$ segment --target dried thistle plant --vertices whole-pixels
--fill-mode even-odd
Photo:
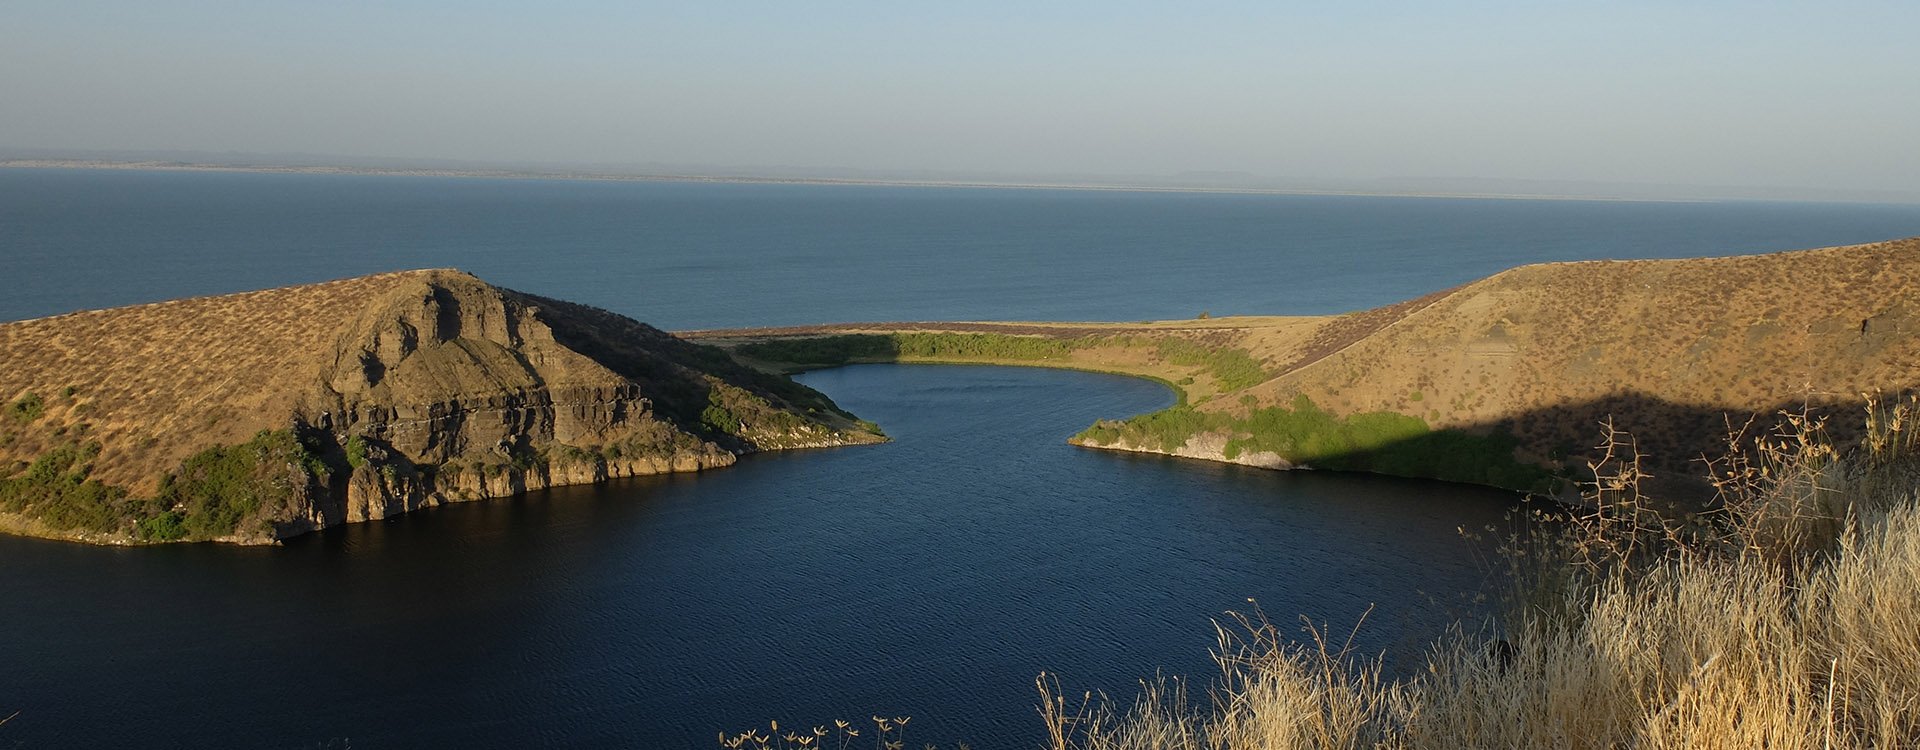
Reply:
[[[823,750],[828,747],[845,750],[861,740],[861,730],[848,721],[835,719],[830,726],[804,726],[799,729],[782,730],[778,721],[770,721],[765,729],[751,729],[731,734],[724,732],[718,734],[719,746],[725,750]],[[875,727],[868,736],[875,750],[902,750],[905,744],[904,731],[912,717],[885,717],[877,715],[870,717]]]

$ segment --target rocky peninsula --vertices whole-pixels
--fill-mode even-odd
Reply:
[[[0,407],[0,531],[113,544],[198,540],[261,544],[339,524],[377,520],[425,507],[613,478],[725,467],[747,452],[882,442],[886,437],[811,389],[607,311],[492,286],[457,270],[429,270],[385,274],[303,286],[70,314],[0,325]]]

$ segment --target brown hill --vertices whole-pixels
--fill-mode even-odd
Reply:
[[[1575,452],[1596,440],[1598,421],[1609,416],[1637,437],[1645,451],[1671,465],[1723,450],[1727,421],[1789,408],[1858,403],[1866,393],[1911,389],[1920,383],[1920,239],[1753,256],[1677,260],[1576,262],[1520,267],[1450,291],[1337,350],[1248,390],[1258,404],[1285,404],[1304,394],[1332,412],[1390,411],[1420,417],[1436,428],[1509,430],[1531,460]]]
[[[809,388],[737,365],[723,354],[601,310],[498,288],[455,270],[430,270],[377,275],[313,285],[79,313],[0,325],[0,399],[8,399],[8,416],[0,419],[0,525],[13,530],[102,541],[212,537],[258,541],[451,501],[504,495],[544,486],[727,465],[739,452],[883,440]]]
[[[1225,318],[1135,324],[1059,323],[913,323],[698,332],[700,336],[775,368],[788,370],[833,363],[835,348],[863,353],[852,360],[973,361],[1096,369],[1157,377],[1179,387],[1187,398],[1173,409],[1120,422],[1103,422],[1075,439],[1082,444],[1280,467],[1311,465],[1529,487],[1548,469],[1579,470],[1602,435],[1603,419],[1632,434],[1657,469],[1676,479],[1701,476],[1697,458],[1724,454],[1730,426],[1763,429],[1779,411],[1854,409],[1871,393],[1920,388],[1920,238],[1864,245],[1750,256],[1676,260],[1576,262],[1528,266],[1395,305],[1331,317]],[[1017,339],[1062,339],[1054,348],[1019,345]],[[1830,424],[1843,433],[1861,422],[1850,414]],[[852,339],[890,337],[891,348]]]

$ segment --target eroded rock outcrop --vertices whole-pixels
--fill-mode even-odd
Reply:
[[[498,288],[458,271],[431,269],[300,287],[106,310],[0,325],[0,341],[13,367],[0,372],[0,398],[36,398],[39,414],[0,427],[0,457],[14,464],[12,475],[0,474],[0,528],[96,541],[201,538],[260,542],[339,524],[376,520],[449,502],[500,497],[553,486],[730,466],[740,454],[763,450],[871,443],[885,438],[819,394],[787,379],[741,366],[723,351],[695,345],[611,312]],[[61,459],[39,473],[103,489],[82,501],[24,478],[48,454]]]

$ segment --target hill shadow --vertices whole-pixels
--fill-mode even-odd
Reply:
[[[1642,469],[1650,475],[1640,488],[1650,495],[1678,502],[1701,502],[1711,499],[1714,490],[1709,480],[1713,465],[1733,453],[1753,450],[1756,440],[1782,434],[1791,416],[1804,416],[1818,423],[1835,445],[1850,449],[1865,433],[1865,401],[1859,398],[1781,401],[1755,411],[1676,402],[1643,392],[1621,391],[1575,402],[1527,410],[1513,415],[1306,457],[1305,463],[1318,468],[1462,482],[1567,496],[1568,483],[1592,480],[1590,466],[1605,459],[1608,442],[1615,442],[1615,459],[1631,460],[1637,454]],[[1365,415],[1347,415],[1349,423]]]
[[[599,308],[521,293],[515,293],[537,308],[558,343],[593,360],[638,385],[657,415],[681,430],[736,451],[757,449],[749,441],[713,424],[707,409],[723,400],[712,380],[698,375],[702,372],[738,386],[758,397],[806,413],[852,421],[856,418],[827,397],[790,379],[741,364],[723,350],[681,339],[644,323]]]

